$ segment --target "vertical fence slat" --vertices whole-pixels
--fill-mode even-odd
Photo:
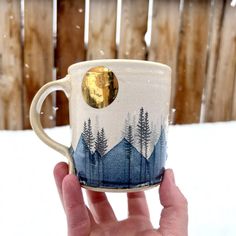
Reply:
[[[225,1],[218,0],[214,0],[214,3],[212,11],[212,19],[210,36],[208,61],[207,74],[205,86],[205,90],[204,101],[205,109],[204,120],[207,121],[213,120],[213,105],[215,85],[217,62],[218,61],[221,35],[222,26],[224,14]]]
[[[147,50],[145,40],[145,34],[147,31],[148,6],[148,0],[123,0],[122,3],[121,18],[120,41],[118,52],[118,58],[141,59],[145,59]]]
[[[111,58],[115,58],[116,52],[116,24],[117,0],[102,0],[104,1],[90,0],[89,27],[89,35],[88,39],[87,58],[88,60],[95,59]]]
[[[20,1],[15,0],[11,1],[5,0],[1,1],[0,14],[0,129],[22,129],[23,125],[22,116],[22,68],[21,70],[22,58],[21,40],[20,29]]]
[[[233,96],[232,107],[232,111],[231,120],[236,120],[236,73],[235,71],[234,82],[234,91]],[[236,69],[236,64],[235,67]]]
[[[176,123],[188,123],[199,122],[204,82],[205,115],[203,120],[210,122],[236,119],[236,30],[234,22],[236,22],[236,10],[230,6],[231,1],[209,0],[204,1],[190,0],[184,0],[182,12],[179,11],[180,0],[153,0],[153,15],[151,43],[148,53],[144,37],[147,30],[148,6],[149,0],[122,0],[120,44],[116,53],[116,22],[117,0],[106,0],[102,1],[90,0],[89,37],[87,55],[85,55],[84,36],[84,30],[85,0],[58,0],[57,19],[57,44],[55,62],[57,69],[57,78],[61,78],[67,73],[67,69],[70,64],[86,59],[111,58],[122,58],[145,59],[162,62],[170,65],[173,71],[172,96],[172,103],[176,109]],[[24,0],[24,45],[21,41],[21,20],[20,1],[14,0],[2,0],[0,4],[0,129],[15,129],[30,128],[29,121],[29,107],[32,99],[38,89],[44,84],[53,79],[53,4],[53,0]],[[42,122],[44,127],[50,127],[55,125],[53,104],[53,100],[50,96],[43,108]],[[67,124],[67,99],[60,93],[57,98],[58,112],[57,125]]]
[[[207,75],[206,90],[206,104],[205,121],[211,122],[218,121],[224,121],[234,119],[236,118],[235,111],[236,109],[233,100],[236,95],[236,92],[234,86],[236,82],[236,29],[235,25],[236,19],[236,9],[230,6],[230,0],[224,2],[215,0],[212,30],[212,35],[210,51],[209,62],[209,66]]]
[[[180,1],[176,0],[154,0],[153,5],[152,29],[151,32],[151,42],[148,55],[148,60],[160,62],[166,64],[170,66],[172,70],[172,85],[171,102],[170,106],[172,109],[174,102],[175,93],[176,69],[177,49],[179,32],[180,18]]]
[[[34,95],[40,87],[49,81],[52,81],[53,57],[53,49],[52,30],[53,22],[52,24],[53,14],[53,1],[51,0],[45,1],[41,0],[37,1],[33,0],[25,0],[24,19],[25,26],[24,28],[25,32],[24,41],[24,128],[30,128],[29,119],[29,110],[30,104]],[[52,106],[52,98],[50,95],[46,100],[44,105],[42,109],[42,125],[45,127],[49,127],[53,126],[55,122],[54,120]]]
[[[85,20],[85,0],[59,0],[57,3],[57,38],[56,55],[55,60],[57,71],[57,80],[63,77],[67,74],[67,70],[70,65],[77,62],[85,60],[84,30]],[[56,96],[56,103],[58,108],[59,108],[56,112],[56,125],[63,125],[68,124],[68,101],[66,97],[62,92],[58,92]]]
[[[208,33],[210,22],[210,17],[211,1],[185,0],[183,8],[181,23],[177,61],[176,79],[177,79],[176,93],[175,97],[174,106],[176,108],[175,121],[177,123],[198,123],[200,120],[200,116],[202,97],[206,65],[208,37]]]

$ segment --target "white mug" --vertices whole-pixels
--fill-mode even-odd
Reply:
[[[139,191],[157,185],[161,182],[167,156],[166,152],[168,120],[171,85],[171,69],[166,65],[148,61],[135,60],[107,59],[81,62],[71,65],[65,78],[48,83],[41,88],[35,96],[32,102],[30,112],[30,119],[32,127],[41,140],[54,149],[68,158],[70,172],[76,174],[83,187],[97,191]],[[49,94],[57,90],[64,91],[69,101],[70,126],[72,133],[71,147],[67,147],[51,139],[44,131],[40,122],[40,115],[42,103]]]

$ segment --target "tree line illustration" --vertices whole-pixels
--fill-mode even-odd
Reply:
[[[115,187],[120,188],[139,187],[140,185],[145,185],[154,184],[160,182],[164,169],[164,164],[166,157],[166,141],[164,129],[161,125],[159,138],[154,141],[153,134],[157,135],[152,123],[150,124],[148,111],[147,113],[142,106],[139,111],[137,122],[125,122],[125,126],[123,132],[121,141],[115,146],[107,152],[109,139],[108,139],[104,128],[98,129],[94,135],[93,130],[92,123],[90,118],[84,122],[83,131],[75,151],[73,151],[73,155],[77,173],[82,183],[86,185],[104,187]],[[150,155],[148,151],[153,144],[153,150]]]

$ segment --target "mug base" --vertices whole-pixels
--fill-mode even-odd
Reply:
[[[122,189],[116,188],[109,188],[97,187],[93,187],[85,185],[80,185],[85,189],[90,190],[98,192],[133,192],[144,191],[158,186],[162,183],[160,181],[159,183],[151,185],[138,187],[130,188],[120,188]]]

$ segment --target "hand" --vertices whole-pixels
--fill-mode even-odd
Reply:
[[[159,229],[154,229],[151,223],[147,204],[144,192],[128,193],[128,218],[118,222],[111,206],[108,201],[105,193],[90,191],[86,190],[89,204],[89,208],[85,205],[80,184],[75,175],[68,174],[68,167],[66,163],[60,163],[55,166],[54,173],[55,179],[59,194],[67,217],[68,229],[68,236],[106,235],[137,236],[147,236],[188,236],[188,224],[187,201],[183,195],[175,184],[173,171],[169,169],[165,171],[164,178],[159,190],[160,197],[160,201],[163,207],[160,220],[160,225]]]

